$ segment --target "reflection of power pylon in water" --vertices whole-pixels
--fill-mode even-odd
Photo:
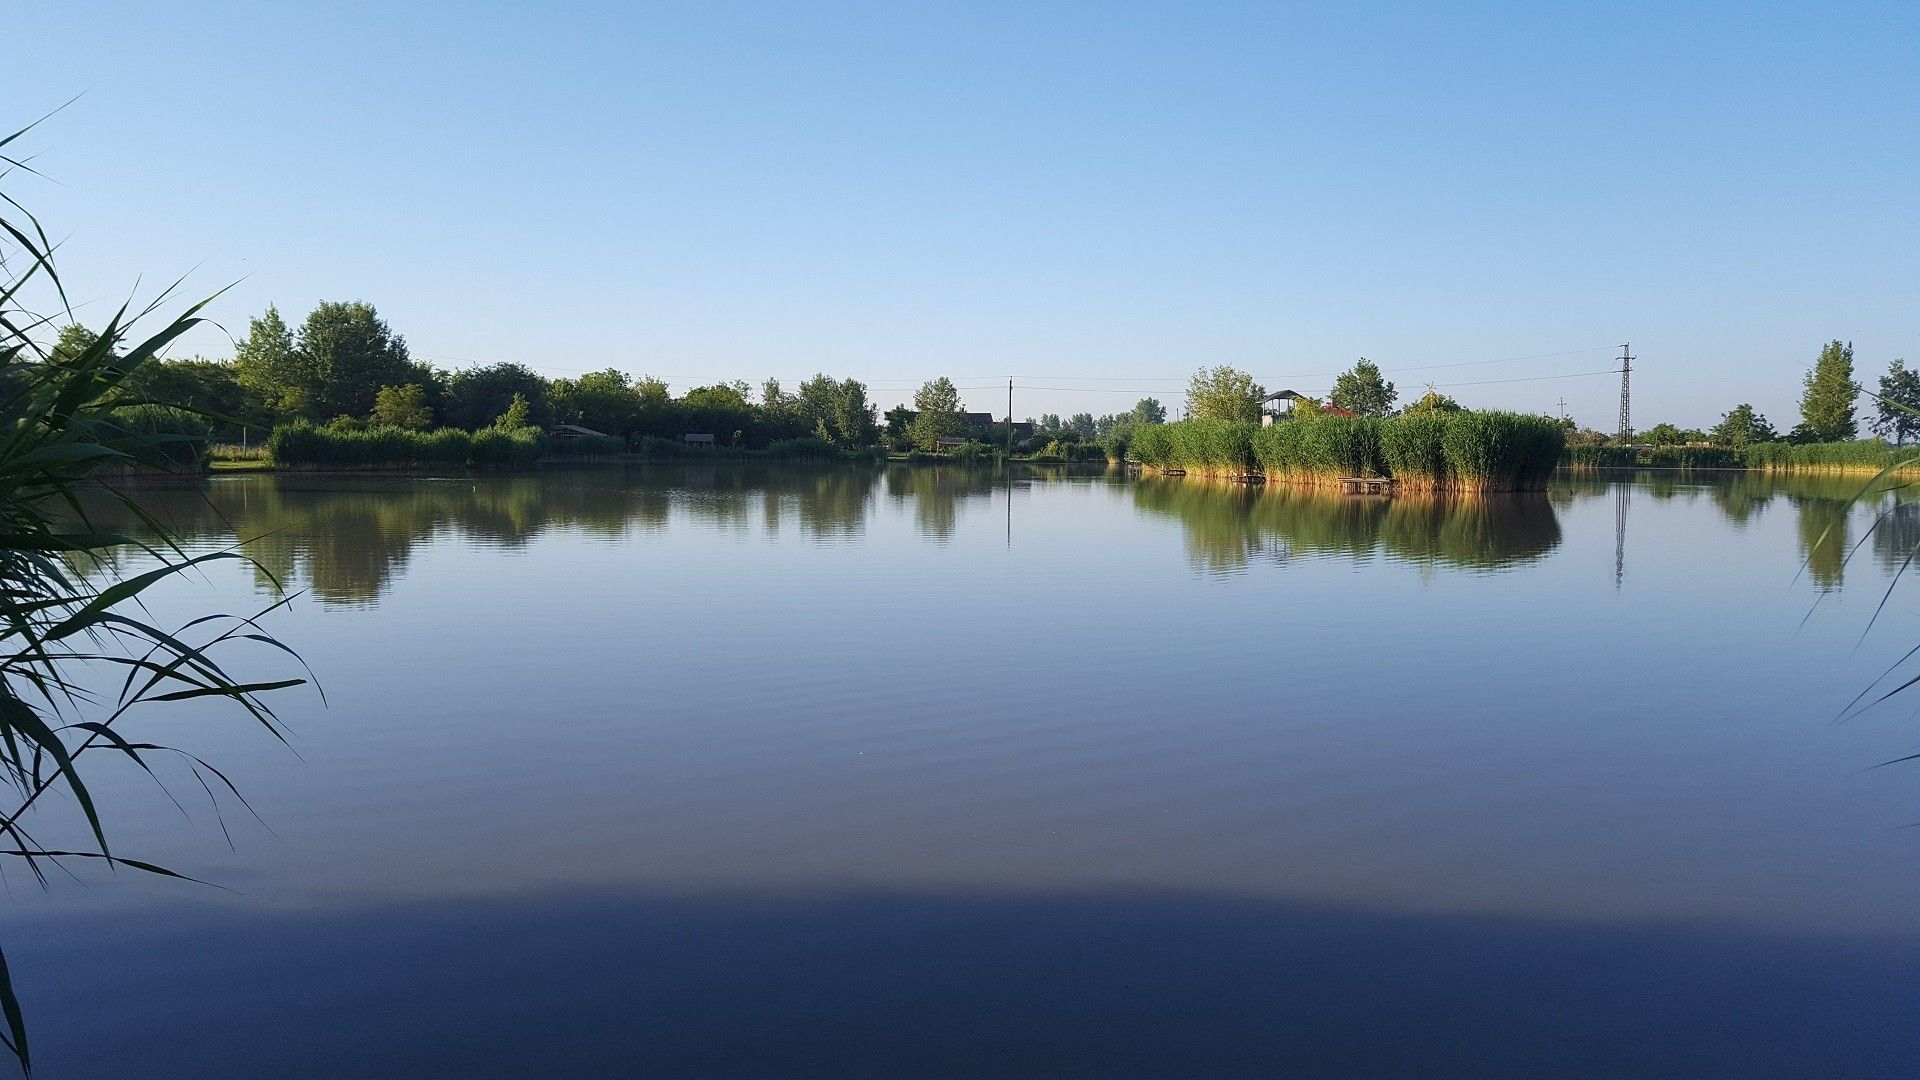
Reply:
[[[1627,514],[1631,489],[1631,483],[1615,482],[1614,489],[1616,547],[1615,554],[1615,582],[1616,590],[1621,588],[1624,576],[1624,556]]]

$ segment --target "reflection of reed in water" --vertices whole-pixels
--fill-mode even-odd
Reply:
[[[1263,487],[1144,477],[1133,486],[1136,505],[1146,511],[1178,518],[1185,527],[1190,563],[1205,570],[1235,569],[1257,559],[1327,554],[1363,559],[1379,554],[1400,562],[1491,570],[1538,560],[1559,546],[1561,534],[1551,501],[1542,493],[1472,496],[1406,494],[1389,498],[1344,497],[1322,489],[1284,486]]]

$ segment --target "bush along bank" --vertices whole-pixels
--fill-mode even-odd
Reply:
[[[1130,458],[1155,469],[1219,476],[1260,475],[1269,482],[1327,486],[1347,477],[1391,477],[1404,489],[1427,491],[1492,492],[1544,490],[1565,446],[1560,425],[1548,418],[1501,412],[1424,413],[1383,419],[1309,415],[1265,427],[1217,421],[1192,420],[1140,428],[1133,437]]]
[[[276,467],[296,469],[335,468],[360,469],[411,469],[425,467],[507,466],[532,464],[544,456],[546,440],[536,428],[490,428],[471,433],[453,427],[424,432],[389,425],[358,429],[316,426],[302,422],[275,428],[267,444]]]

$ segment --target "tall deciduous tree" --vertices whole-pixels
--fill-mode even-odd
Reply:
[[[937,440],[942,437],[957,437],[963,434],[965,425],[958,391],[947,377],[942,376],[924,384],[915,395],[914,403],[918,414],[912,423],[912,436],[914,443],[924,449],[931,450],[937,448]]]
[[[1132,411],[1135,421],[1140,424],[1155,424],[1164,423],[1166,419],[1166,409],[1155,397],[1144,398],[1137,402]]]
[[[1351,411],[1362,416],[1384,416],[1389,412],[1398,396],[1394,384],[1384,379],[1378,366],[1363,357],[1348,371],[1338,376],[1330,397],[1331,404]]]
[[[1871,426],[1876,433],[1901,445],[1920,433],[1920,373],[1907,368],[1902,360],[1896,358],[1879,381],[1879,391],[1876,402],[1876,416]]]
[[[1212,419],[1251,423],[1258,423],[1260,419],[1260,401],[1265,391],[1250,375],[1228,366],[1223,365],[1197,371],[1190,382],[1187,397],[1186,415],[1190,418]]]
[[[1834,340],[1822,349],[1814,367],[1805,378],[1801,405],[1802,423],[1800,431],[1806,439],[1824,442],[1852,440],[1858,435],[1855,413],[1855,402],[1859,389],[1853,378],[1853,350],[1851,344]]]
[[[856,446],[870,444],[876,436],[877,427],[873,405],[869,402],[865,385],[852,378],[837,381],[823,374],[818,374],[800,384],[795,407],[804,429],[843,445]]]
[[[242,385],[259,397],[267,410],[279,416],[310,417],[315,414],[319,388],[319,377],[296,351],[293,335],[275,307],[270,305],[264,314],[249,320],[249,334],[236,346],[235,361],[236,375]]]
[[[359,301],[321,303],[308,316],[296,338],[296,352],[300,363],[318,378],[318,390],[313,413],[327,417],[338,415],[363,416],[371,411],[376,393],[384,386],[404,385],[415,380],[416,373],[403,338],[393,333],[371,304]]]
[[[1775,441],[1777,434],[1772,424],[1749,403],[1741,403],[1723,415],[1720,423],[1708,434],[1714,443],[1741,449],[1756,443]]]
[[[643,401],[625,373],[610,368],[585,374],[573,379],[558,379],[553,382],[548,398],[551,415],[556,422],[575,424],[608,434],[624,436],[636,430]],[[664,397],[666,390],[662,384],[658,392]]]

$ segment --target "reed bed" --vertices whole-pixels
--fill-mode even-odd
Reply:
[[[1132,458],[1144,465],[1211,476],[1257,473],[1272,483],[1331,485],[1346,477],[1391,477],[1405,490],[1477,493],[1544,490],[1561,455],[1565,440],[1558,424],[1547,418],[1500,412],[1460,412],[1379,419],[1315,416],[1281,422],[1265,428],[1215,421],[1187,421],[1141,428],[1134,436]]]
[[[430,467],[496,466],[530,464],[540,459],[545,441],[535,428],[487,429],[472,434],[454,427],[425,432],[388,426],[356,430],[318,427],[303,422],[275,428],[267,444],[276,465],[282,468],[408,469]]]
[[[1640,465],[1640,455],[1637,447],[1622,445],[1589,445],[1566,446],[1562,456],[1562,464],[1575,471],[1615,468],[1634,468]]]
[[[1897,447],[1877,439],[1832,443],[1796,444],[1781,442],[1755,444],[1745,449],[1744,462],[1749,469],[1772,472],[1813,472],[1870,474],[1888,470],[1904,472],[1920,468],[1920,447]]]

